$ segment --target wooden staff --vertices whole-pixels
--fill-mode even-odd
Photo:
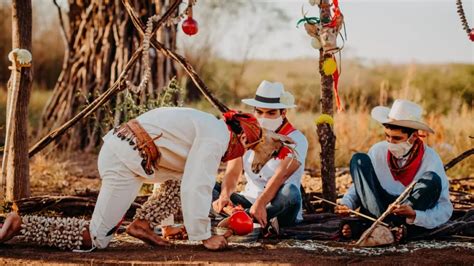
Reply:
[[[5,193],[4,189],[6,184],[7,168],[8,157],[10,150],[12,134],[12,125],[14,122],[14,115],[16,112],[21,80],[21,67],[31,67],[31,61],[25,62],[19,62],[17,56],[17,52],[29,53],[29,51],[25,50],[16,49],[9,54],[9,60],[11,60],[12,64],[9,68],[12,72],[12,79],[11,86],[8,92],[7,102],[6,119],[6,124],[5,143],[3,151],[3,156],[1,172],[1,180],[0,184],[1,188],[2,198]],[[31,53],[30,58],[31,60]]]
[[[393,209],[395,205],[399,204],[408,194],[412,189],[416,183],[416,181],[413,181],[405,190],[387,209],[377,220],[371,227],[364,232],[360,238],[356,243],[356,245],[360,246],[363,241],[373,232],[377,224],[378,223],[384,219],[390,214]]]
[[[374,218],[356,211],[351,209],[349,209],[349,212],[375,222],[375,224],[379,223],[380,224],[388,227],[388,224],[385,223],[381,221],[379,221]],[[313,196],[317,199],[332,205],[337,206],[342,206],[342,205],[332,202],[323,198],[317,197],[319,196]]]

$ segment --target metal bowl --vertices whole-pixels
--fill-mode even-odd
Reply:
[[[246,235],[241,236],[237,235],[233,235],[226,240],[231,243],[245,243],[254,242],[257,240],[260,235],[262,231],[260,224],[254,222],[253,227],[253,231],[250,233]],[[224,227],[213,227],[213,233],[217,235],[224,235],[228,228]]]

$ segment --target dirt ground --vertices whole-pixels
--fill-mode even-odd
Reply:
[[[283,248],[277,247],[273,244],[265,244],[255,247],[232,246],[222,252],[210,252],[200,245],[179,244],[168,247],[153,247],[132,241],[121,240],[114,243],[107,249],[88,253],[75,253],[49,248],[41,248],[22,243],[5,244],[0,246],[0,264],[72,264],[105,265],[109,264],[132,265],[138,264],[143,265],[167,263],[172,264],[207,264],[211,263],[232,264],[306,264],[362,264],[366,265],[385,264],[427,264],[431,265],[444,264],[461,264],[472,265],[474,261],[474,250],[470,244],[469,248],[457,247],[452,247],[444,249],[420,249],[412,252],[398,253],[388,252],[382,255],[369,256],[362,254],[335,254],[327,251],[307,250],[299,248]]]
[[[77,264],[102,265],[113,264],[126,265],[145,264],[182,264],[186,263],[199,264],[242,264],[371,264],[459,264],[474,265],[474,241],[468,242],[457,242],[452,245],[448,242],[437,245],[399,246],[381,250],[355,252],[350,248],[345,248],[343,244],[297,241],[297,245],[283,245],[275,241],[244,246],[240,245],[232,245],[226,250],[219,252],[210,252],[198,243],[176,243],[169,247],[151,247],[123,234],[119,234],[107,249],[88,253],[75,253],[67,251],[61,251],[54,248],[39,247],[26,243],[22,243],[21,239],[15,238],[4,244],[0,244],[0,264],[28,264]],[[61,160],[57,161],[52,160],[38,161],[33,167],[32,175],[37,175],[33,184],[33,195],[70,195],[86,189],[95,190],[99,189],[100,182],[96,168],[96,157],[88,155],[78,155],[68,161]],[[307,175],[303,179],[304,186],[311,192],[320,189],[320,181]],[[338,178],[339,193],[343,193],[350,184],[349,178]],[[40,180],[57,180],[52,183]],[[332,245],[340,245],[336,250]]]

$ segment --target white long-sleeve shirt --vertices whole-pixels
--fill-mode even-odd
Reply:
[[[170,179],[181,179],[181,199],[184,222],[190,240],[205,240],[211,236],[209,213],[212,201],[212,192],[215,182],[219,165],[229,143],[230,134],[224,121],[218,119],[210,114],[189,108],[167,107],[169,108],[158,108],[147,112],[136,118],[152,138],[162,133],[164,135],[155,141],[162,155],[159,164],[153,175],[147,175],[141,165],[142,159],[129,143],[121,140],[110,132],[104,137],[104,142],[111,142],[115,153],[124,164],[138,176],[143,178],[145,183],[158,183]]]
[[[442,189],[439,200],[434,207],[425,211],[415,210],[416,217],[412,224],[429,229],[434,228],[448,221],[452,214],[453,208],[449,198],[449,187],[448,178],[444,170],[443,164],[437,153],[431,148],[425,145],[425,151],[420,168],[416,174],[414,180],[418,180],[426,172],[430,171],[434,172],[440,177]],[[382,187],[389,193],[393,195],[400,195],[406,188],[403,184],[393,178],[387,162],[388,142],[382,141],[372,146],[368,153],[374,167],[375,172]],[[342,198],[341,203],[348,206],[349,208],[354,209],[360,206],[360,200],[357,195],[353,184]]]
[[[254,156],[254,151],[250,150],[244,154],[243,159],[244,175],[246,179],[247,183],[244,190],[240,193],[253,204],[258,197],[262,194],[268,182],[274,175],[281,162],[281,159],[270,159],[264,166],[259,173],[255,174],[252,170],[251,167]],[[299,168],[284,182],[287,183],[294,184],[299,189],[301,184],[301,180],[304,173],[305,162],[308,146],[307,138],[298,130],[296,130],[287,135],[296,143],[295,149],[297,152],[297,159],[300,163]],[[297,218],[299,221],[303,220],[302,213],[302,208],[300,208]]]

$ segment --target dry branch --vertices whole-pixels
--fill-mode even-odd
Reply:
[[[79,113],[70,120],[60,127],[52,131],[47,135],[30,148],[29,155],[31,157],[48,145],[50,143],[59,137],[67,131],[71,127],[75,124],[81,119],[88,116],[97,109],[114,95],[118,91],[122,89],[124,85],[124,80],[129,69],[135,64],[141,53],[141,49],[137,49],[130,60],[125,67],[125,68],[118,80],[103,94],[97,98],[90,104]]]
[[[198,75],[194,69],[184,57],[174,52],[167,48],[161,43],[155,39],[151,39],[151,43],[153,47],[157,49],[165,55],[171,58],[177,62],[183,67],[197,87],[201,91],[208,101],[222,113],[226,112],[230,109],[217,99],[211,92],[202,80]],[[122,0],[136,28],[140,33],[140,34],[144,35],[145,27],[141,21],[138,18],[136,13],[130,5],[128,0]]]
[[[474,154],[474,148],[472,148],[468,150],[459,155],[446,164],[445,164],[444,168],[446,172],[447,171],[451,168],[455,166],[455,165],[463,160],[468,157]]]

